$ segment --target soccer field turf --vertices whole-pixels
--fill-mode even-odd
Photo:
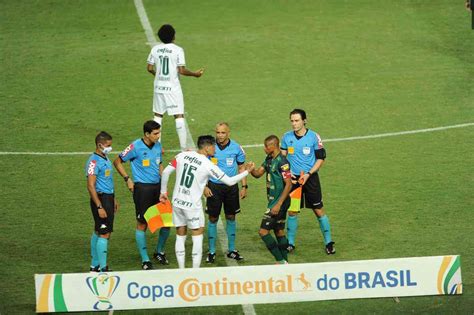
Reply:
[[[225,119],[231,126],[232,138],[244,145],[260,144],[270,133],[280,136],[289,129],[288,112],[298,106],[308,112],[308,126],[326,139],[333,139],[474,123],[474,66],[472,62],[474,34],[470,27],[470,18],[461,1],[401,1],[388,3],[377,1],[190,1],[181,1],[143,1],[154,32],[161,24],[170,23],[177,29],[176,43],[185,49],[188,69],[207,68],[201,79],[182,77],[188,123],[193,136],[212,133],[216,122]],[[325,142],[328,157],[320,174],[326,207],[338,253],[326,257],[318,224],[308,209],[301,213],[295,253],[290,256],[290,263],[346,261],[350,260],[459,254],[462,259],[464,295],[403,298],[397,304],[392,298],[255,305],[257,314],[276,309],[281,313],[472,313],[474,306],[474,285],[472,224],[474,205],[474,126],[372,139]],[[142,122],[151,118],[152,78],[145,70],[149,46],[132,0],[70,1],[5,1],[0,1],[1,39],[0,127],[2,152],[93,152],[95,134],[104,129],[114,136],[113,150],[120,150],[141,135]],[[4,314],[35,312],[34,273],[87,272],[89,264],[89,238],[93,227],[83,169],[88,155],[10,155],[0,154],[3,173],[0,196],[0,312]],[[264,180],[249,179],[249,194],[237,219],[237,247],[246,259],[243,265],[272,264],[273,260],[256,232],[266,204]],[[109,262],[113,271],[140,269],[140,262],[134,239],[135,220],[132,199],[120,177],[115,172],[116,195],[121,204],[109,249]],[[163,144],[167,163],[178,145],[173,118],[164,118]],[[160,310],[160,313],[243,313],[240,306]],[[246,149],[248,159],[260,164],[265,157],[261,146]],[[174,236],[169,237],[167,248],[171,268],[178,268],[174,254]],[[222,251],[217,252],[217,266],[227,265]],[[148,234],[149,254],[156,243],[156,236]]]

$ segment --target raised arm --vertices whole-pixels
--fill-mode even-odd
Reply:
[[[195,72],[189,70],[184,66],[178,66],[178,70],[179,74],[186,76],[193,76],[197,78],[198,78],[203,74],[204,70],[203,68],[200,69]]]

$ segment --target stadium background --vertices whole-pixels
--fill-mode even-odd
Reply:
[[[212,132],[216,121],[225,120],[232,126],[232,138],[243,144],[260,144],[268,134],[282,135],[289,127],[288,112],[296,106],[308,110],[308,126],[319,132],[324,140],[470,123],[474,121],[473,53],[474,44],[469,15],[461,1],[329,1],[188,1],[143,1],[154,30],[164,23],[172,23],[177,30],[176,43],[185,49],[188,68],[207,68],[202,79],[182,78],[188,122],[193,137]],[[363,140],[327,142],[328,159],[321,173],[326,207],[331,220],[338,253],[329,257],[324,254],[319,229],[311,212],[301,213],[297,252],[290,257],[292,263],[456,254],[461,254],[465,295],[457,297],[428,297],[388,299],[334,301],[273,305],[254,305],[258,314],[278,307],[279,312],[314,313],[401,313],[472,313],[474,302],[472,235],[474,126],[434,132]],[[145,71],[149,47],[132,1],[1,1],[0,147],[2,152],[91,152],[94,136],[99,130],[106,130],[114,136],[114,150],[120,150],[141,135],[141,124],[151,117],[152,77]],[[92,225],[83,171],[87,155],[9,155],[1,153],[2,177],[0,195],[0,314],[34,312],[34,273],[62,273],[87,271],[89,260],[89,238]],[[264,182],[251,179],[248,199],[243,202],[238,221],[237,247],[246,258],[245,264],[272,264],[271,257],[258,238],[257,226],[265,206]],[[120,178],[116,178],[117,195],[121,205],[109,251],[109,263],[114,270],[138,270],[139,260],[135,247],[132,199]],[[170,310],[162,313],[242,313],[241,306]],[[173,119],[164,121],[164,148],[170,150],[178,148]],[[260,163],[264,157],[263,148],[247,148],[248,159]],[[172,236],[166,245],[172,268],[176,268]],[[217,266],[227,265],[223,253],[218,251]],[[171,159],[174,153],[167,151],[165,161]],[[149,245],[154,244],[156,237],[149,236]]]

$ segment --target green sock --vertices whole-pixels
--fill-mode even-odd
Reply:
[[[275,240],[270,234],[268,234],[266,235],[261,237],[266,246],[273,256],[275,257],[276,261],[280,261],[284,260],[284,259],[276,241]]]
[[[288,245],[288,240],[286,236],[278,237],[277,235],[278,246],[283,257],[287,262],[288,260],[288,250],[287,250],[289,243]]]

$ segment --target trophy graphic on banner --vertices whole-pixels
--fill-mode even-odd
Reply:
[[[113,308],[110,299],[114,293],[118,286],[120,282],[120,277],[116,276],[110,276],[105,273],[101,273],[94,277],[88,277],[86,280],[88,286],[92,293],[97,297],[98,301],[94,305],[94,310],[109,310]]]

